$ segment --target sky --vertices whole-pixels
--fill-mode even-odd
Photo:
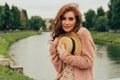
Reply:
[[[4,5],[6,3],[11,7],[12,5],[17,6],[21,11],[21,9],[25,9],[27,12],[29,18],[31,18],[31,16],[41,16],[43,18],[54,18],[56,15],[58,11],[64,4],[71,3],[77,3],[79,5],[79,9],[82,14],[82,15],[90,9],[92,9],[96,11],[98,9],[96,8],[103,7],[103,8],[106,12],[108,9],[108,2],[109,4],[110,0],[0,0],[0,5]]]

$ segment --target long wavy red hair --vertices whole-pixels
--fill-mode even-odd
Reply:
[[[68,4],[64,5],[63,7],[61,7],[56,16],[54,20],[53,21],[53,30],[51,34],[51,35],[54,41],[55,37],[61,36],[60,35],[65,33],[63,29],[62,28],[62,23],[61,25],[62,18],[66,12],[73,11],[75,15],[76,20],[76,24],[73,30],[75,32],[79,31],[77,30],[82,26],[80,26],[82,22],[82,16],[79,10],[78,11],[78,7],[74,4]]]

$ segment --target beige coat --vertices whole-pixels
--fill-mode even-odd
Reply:
[[[57,75],[55,79],[53,80],[60,80],[58,79],[62,76],[63,72],[65,66],[64,63],[72,65],[74,67],[73,72],[74,70],[74,74],[75,80],[94,80],[93,72],[94,58],[95,50],[96,48],[90,33],[86,28],[82,27],[82,29],[81,27],[77,33],[81,41],[82,49],[82,51],[81,56],[75,56],[70,54],[65,50],[61,52],[65,53],[61,55],[61,53],[60,55],[58,51],[57,53],[57,43],[59,39],[56,38],[52,44],[51,43],[50,49],[51,59],[54,66],[58,74]]]

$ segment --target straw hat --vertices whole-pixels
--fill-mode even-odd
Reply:
[[[66,50],[72,54],[76,55],[80,55],[81,51],[81,43],[79,38],[76,33],[72,32],[68,32],[70,33],[66,33],[62,38],[61,37],[58,43],[58,46],[62,47],[60,46],[64,45]]]

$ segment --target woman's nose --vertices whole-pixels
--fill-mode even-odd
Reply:
[[[69,24],[69,21],[67,20],[66,19],[65,24]]]

